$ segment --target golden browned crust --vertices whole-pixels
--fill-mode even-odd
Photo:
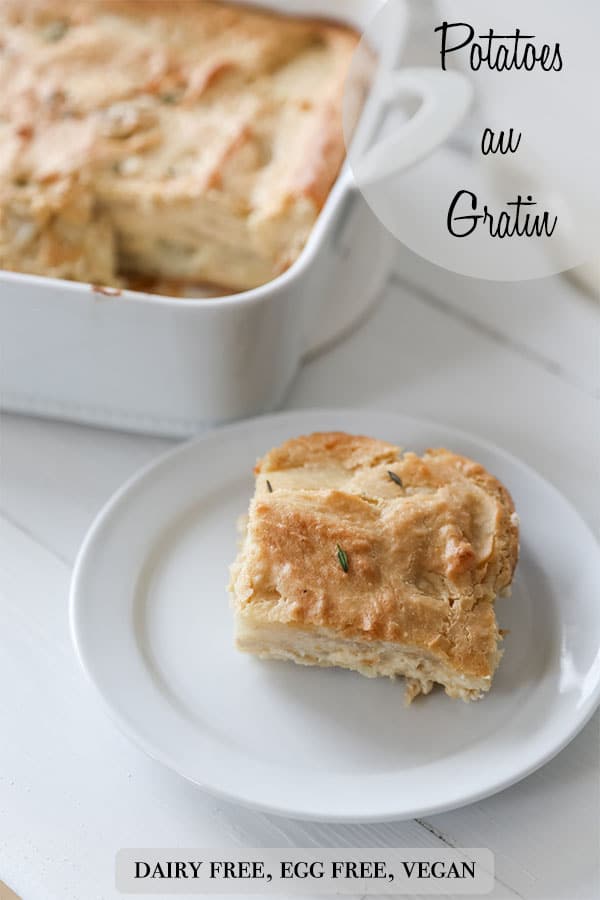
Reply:
[[[361,436],[355,436],[340,432],[328,432],[299,437],[288,441],[279,447],[271,450],[255,465],[255,474],[298,468],[306,469],[339,465],[342,469],[353,470],[361,467],[370,468],[378,464],[397,461],[399,450],[395,445]]]
[[[364,437],[332,433],[297,438],[268,453],[256,466],[257,486],[250,508],[246,537],[233,571],[231,587],[238,614],[266,624],[279,622],[303,630],[324,629],[344,638],[373,642],[382,641],[419,649],[468,677],[491,677],[499,659],[499,640],[493,602],[499,592],[509,589],[518,557],[519,530],[513,502],[506,488],[479,464],[443,449],[429,450],[421,458],[410,452],[402,454],[396,446]],[[340,562],[339,547],[347,558],[347,572]]]
[[[19,208],[19,229],[6,216],[0,219],[0,267],[80,280],[98,280],[98,266],[90,257],[84,224],[69,239],[70,257],[55,265],[39,245],[48,241],[42,221],[62,222],[58,200],[76,180],[88,211],[88,224],[110,230],[116,252],[101,265],[103,280],[115,280],[120,272],[242,289],[268,281],[297,258],[338,174],[345,153],[341,119],[343,85],[358,38],[349,28],[322,21],[297,19],[208,0],[77,0],[4,0],[0,5],[0,191],[4,207]]]

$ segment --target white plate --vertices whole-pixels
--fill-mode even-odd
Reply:
[[[107,505],[90,530],[76,564],[71,593],[71,628],[80,661],[120,728],[153,757],[214,794],[267,811],[300,818],[336,821],[401,819],[435,813],[481,799],[523,778],[560,751],[588,720],[600,700],[600,559],[595,539],[574,510],[556,490],[520,462],[492,446],[453,430],[395,415],[347,410],[295,412],[232,425],[173,451],[130,481]],[[238,653],[232,648],[232,620],[225,589],[236,548],[236,517],[245,512],[253,487],[252,468],[257,456],[287,438],[316,430],[341,430],[378,436],[417,451],[441,444],[479,460],[508,485],[522,521],[522,554],[512,598],[498,600],[499,624],[510,631],[492,693],[481,702],[468,705],[437,692],[404,709],[402,682],[365,679],[352,673],[261,661]]]

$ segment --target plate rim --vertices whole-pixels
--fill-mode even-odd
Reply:
[[[161,752],[149,738],[142,734],[114,707],[105,691],[95,678],[82,652],[80,637],[78,599],[88,560],[98,535],[134,490],[164,467],[170,467],[176,459],[189,453],[197,446],[209,444],[256,427],[266,428],[320,416],[385,417],[423,428],[441,429],[452,433],[457,439],[476,444],[494,455],[499,456],[550,492],[569,509],[592,540],[596,550],[600,552],[600,543],[595,533],[576,507],[554,484],[510,451],[476,434],[452,425],[381,408],[347,407],[311,407],[284,411],[245,419],[210,429],[163,452],[138,469],[114,492],[100,509],[89,526],[78,551],[72,573],[69,592],[69,629],[74,652],[88,682],[110,718],[122,734],[151,758],[199,789],[216,798],[267,814],[303,821],[349,824],[400,821],[457,810],[497,794],[525,779],[556,757],[585,728],[600,705],[600,673],[582,708],[582,712],[557,742],[550,743],[546,750],[526,767],[517,769],[514,775],[502,778],[481,789],[466,790],[460,802],[449,801],[380,812],[374,810],[357,812],[331,814],[317,810],[311,812],[294,810],[285,805],[249,799],[210,784],[182,771],[168,753]]]

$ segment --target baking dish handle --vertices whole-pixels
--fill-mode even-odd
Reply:
[[[310,313],[312,322],[306,342],[305,358],[319,352],[348,332],[362,318],[375,300],[387,278],[393,255],[393,239],[382,241],[357,212],[360,188],[380,184],[419,162],[444,143],[465,116],[472,100],[473,92],[470,82],[461,74],[423,67],[384,73],[373,90],[376,102],[362,135],[357,133],[343,175],[342,202],[337,214],[332,218],[330,238],[325,244],[344,265],[336,267],[335,282],[327,293],[328,300],[315,312]],[[377,138],[373,131],[380,129],[386,110],[398,102],[415,99],[420,102],[415,113],[391,132]],[[356,233],[371,264],[383,269],[366,282],[365,270],[372,268],[364,261],[360,271],[350,263],[357,237]]]
[[[424,159],[447,139],[460,123],[469,109],[473,95],[472,84],[461,73],[424,67],[391,72],[384,75],[377,89],[379,121],[387,108],[402,101],[415,100],[420,102],[416,113],[390,134],[372,142],[364,152],[350,153],[350,161],[357,187],[367,187],[396,175]]]

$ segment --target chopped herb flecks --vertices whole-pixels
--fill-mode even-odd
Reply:
[[[69,27],[67,22],[63,20],[56,20],[49,23],[46,27],[43,35],[45,40],[52,43],[61,40],[66,33]]]
[[[339,544],[337,544],[337,555],[339,563],[344,572],[348,574],[349,568],[348,558],[347,554]]]
[[[400,487],[403,487],[403,483],[402,480],[397,474],[390,470],[388,470],[388,475],[390,479]]]
[[[270,481],[267,478],[266,483],[266,485],[269,493],[271,493],[273,492],[273,488]]]

